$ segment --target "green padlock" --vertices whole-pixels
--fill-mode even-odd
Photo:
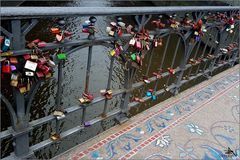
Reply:
[[[66,60],[67,58],[65,53],[60,53],[58,54],[57,55],[58,59],[61,60]]]
[[[134,53],[132,54],[131,55],[131,59],[134,61],[136,61],[136,54]]]

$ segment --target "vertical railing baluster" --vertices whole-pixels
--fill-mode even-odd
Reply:
[[[214,53],[213,57],[214,55],[214,59],[210,61],[210,64],[208,68],[209,72],[207,76],[208,77],[210,77],[212,73],[212,71],[214,67],[214,66],[216,63],[217,59],[216,57],[218,56],[220,49],[221,48],[225,45],[226,39],[226,38],[229,36],[224,34],[224,30],[221,30],[219,34],[220,34],[220,40],[218,45],[215,49]]]
[[[166,44],[164,50],[162,60],[159,67],[159,71],[161,71],[163,66],[164,61],[166,56],[167,49],[169,44],[170,38],[171,37],[169,33],[169,36],[168,36]],[[158,86],[159,79],[157,79],[155,83],[154,90],[155,92],[157,90],[157,86]]]
[[[200,40],[197,46],[197,48],[193,57],[194,61],[195,60],[198,54],[198,52],[200,48],[200,46],[202,42],[202,40]],[[188,77],[192,76],[191,75],[191,71],[192,73],[193,66],[191,66],[189,70],[189,72],[187,76]]]
[[[147,69],[145,75],[145,77],[149,78],[148,77],[148,76],[150,68],[152,62],[153,52],[154,54],[153,49],[154,51],[153,46],[153,45],[150,46],[151,48],[149,60],[147,64],[148,64]],[[145,84],[142,88],[141,97],[145,96],[144,95],[144,91],[146,87],[146,86]]]
[[[204,72],[207,66],[208,62],[209,61],[206,61],[203,68],[203,72]],[[212,52],[213,48],[213,43],[210,48],[209,54]],[[214,44],[215,42],[217,39],[217,37],[216,36],[217,34],[214,36],[215,39],[216,37],[215,41],[214,39]],[[217,46],[216,45],[216,47],[217,47]]]
[[[175,63],[176,55],[177,55],[180,42],[181,38],[179,36],[178,40],[175,50],[173,59],[171,65],[170,69],[171,67],[172,69]],[[168,86],[171,75],[170,77],[169,75],[166,83],[166,86]]]
[[[173,94],[175,95],[179,93],[180,88],[182,84],[181,82],[185,71],[186,69],[186,65],[190,55],[193,49],[197,42],[196,40],[194,43],[188,43],[187,47],[186,45],[185,48],[186,46],[184,56],[181,62],[179,67],[180,69],[180,71],[178,72],[176,76],[177,78],[175,82],[175,87],[172,91]]]
[[[62,91],[62,80],[63,76],[62,78],[63,75],[62,70],[63,72],[62,68],[63,70],[63,63],[61,59],[58,64],[58,82],[57,89],[56,104],[56,110],[59,111],[63,111],[62,107],[61,107]],[[60,122],[56,116],[56,132],[59,136],[60,132]]]
[[[85,86],[84,93],[87,94],[89,93],[89,85],[90,73],[91,67],[92,55],[92,51],[93,47],[94,46],[90,45],[88,51],[88,59],[87,64],[86,75]],[[83,125],[85,121],[86,113],[86,105],[82,105],[82,114],[81,125]],[[94,17],[92,15],[89,19],[91,27],[94,27],[95,23],[98,20]],[[88,39],[90,40],[94,40],[95,38],[95,33],[93,32],[91,33],[89,33]]]
[[[205,54],[206,49],[209,41],[212,35],[213,34],[209,34],[209,36],[206,43],[205,44],[204,48],[201,55],[200,56],[201,59]],[[201,62],[198,66],[194,75],[198,74],[200,68],[202,63]]]
[[[110,89],[111,87],[112,74],[113,70],[114,58],[115,57],[111,56],[110,65],[109,73],[107,85],[106,91]],[[108,101],[106,98],[104,104],[104,109],[102,115],[102,117],[105,117],[106,115],[107,109],[107,105]]]

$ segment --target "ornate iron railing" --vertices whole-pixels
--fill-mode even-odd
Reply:
[[[113,7],[95,8],[87,7],[83,8],[75,7],[53,7],[49,8],[39,7],[30,7],[26,8],[16,7],[5,7],[1,8],[1,15],[2,21],[1,34],[9,38],[12,43],[11,50],[1,54],[1,58],[12,56],[21,56],[27,53],[31,53],[35,50],[25,48],[25,36],[37,24],[39,19],[43,19],[55,17],[100,16],[135,16],[136,24],[136,32],[140,32],[146,26],[152,17],[153,21],[155,16],[162,14],[169,15],[175,13],[183,14],[191,12],[190,16],[194,22],[204,18],[204,16],[212,17],[213,21],[205,23],[207,32],[199,39],[192,39],[195,31],[191,25],[184,25],[180,24],[176,27],[167,26],[157,28],[149,33],[154,37],[150,42],[154,42],[155,37],[162,39],[163,46],[163,53],[159,67],[158,73],[148,79],[150,83],[154,83],[152,92],[156,97],[168,92],[174,95],[178,94],[183,85],[202,76],[210,78],[214,71],[225,66],[231,67],[238,62],[239,47],[239,18],[238,7],[225,7],[221,6],[215,7],[206,6],[198,7],[194,6],[188,7],[176,7]],[[63,139],[71,135],[79,132],[86,128],[104,120],[110,117],[114,117],[120,124],[127,120],[127,114],[130,109],[140,103],[139,99],[134,101],[130,100],[132,91],[141,88],[146,91],[146,85],[143,81],[132,83],[137,70],[132,66],[132,61],[127,61],[124,72],[125,77],[124,88],[117,90],[113,90],[112,97],[122,95],[120,107],[121,108],[107,112],[108,104],[107,98],[103,96],[97,97],[88,104],[72,106],[64,109],[64,116],[58,117],[51,115],[38,119],[29,122],[30,118],[29,114],[33,99],[38,89],[44,81],[40,79],[33,84],[30,90],[27,94],[21,94],[18,89],[13,88],[13,93],[15,102],[11,103],[1,92],[1,98],[5,105],[10,115],[12,126],[0,134],[1,140],[9,139],[10,137],[13,141],[14,153],[6,158],[25,158],[32,157],[34,153]],[[89,93],[88,89],[92,56],[92,49],[94,45],[102,45],[108,47],[114,47],[113,42],[122,39],[129,41],[133,35],[129,34],[125,34],[122,36],[115,36],[111,37],[107,36],[99,37],[95,37],[94,32],[89,34],[88,38],[76,40],[68,40],[58,43],[48,43],[40,51],[44,51],[58,48],[63,49],[69,55],[75,51],[83,48],[88,47],[88,56],[85,87],[85,93]],[[55,131],[57,136],[55,141],[49,137],[38,143],[29,145],[29,134],[35,128],[54,121],[56,122],[56,126]],[[73,113],[82,110],[81,121],[79,125],[65,131],[60,131],[60,122]],[[91,120],[86,122],[85,118],[87,106],[100,103],[104,102],[103,114],[102,114]],[[63,61],[59,61],[58,66],[58,82],[56,100],[56,110],[63,111],[61,105],[62,87],[63,75],[62,77]],[[173,52],[172,61],[168,71],[163,65],[169,48],[170,40],[172,36],[177,36],[176,47]],[[109,75],[106,89],[110,90],[113,68],[113,63],[116,59],[113,55],[110,62]],[[145,75],[148,77],[153,55],[152,51],[154,47],[153,43],[149,44],[149,59]],[[235,26],[231,34],[228,29],[229,25],[227,20],[231,17],[235,17]],[[141,100],[145,102],[151,99],[151,96],[146,96],[141,91]],[[159,84],[164,77],[166,80],[165,86],[158,88]],[[184,47],[184,53],[177,52],[181,43]],[[127,52],[130,44],[126,43],[123,48],[123,52]],[[96,19],[91,17],[90,20],[92,26],[94,26]],[[177,58],[178,54],[183,55],[179,61]],[[204,49],[200,52],[200,46]],[[177,61],[181,64],[176,66]]]

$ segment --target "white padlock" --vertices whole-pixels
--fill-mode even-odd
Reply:
[[[26,69],[28,69],[32,71],[36,71],[37,65],[37,64],[38,63],[27,60],[24,67]]]

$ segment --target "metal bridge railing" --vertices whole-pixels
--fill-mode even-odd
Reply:
[[[2,23],[1,30],[1,34],[9,38],[12,43],[11,50],[1,54],[1,59],[6,58],[25,55],[27,53],[33,54],[36,49],[27,49],[25,45],[26,42],[25,37],[33,28],[37,24],[39,19],[43,19],[55,17],[67,17],[90,16],[90,23],[94,27],[96,20],[95,16],[124,16],[128,15],[135,16],[136,24],[135,32],[141,32],[153,16],[177,13],[181,14],[190,13],[193,23],[208,16],[212,13],[214,21],[205,23],[207,31],[201,39],[193,39],[194,33],[195,32],[191,25],[187,26],[180,24],[176,28],[169,26],[157,28],[149,33],[153,38],[149,40],[149,50],[143,51],[149,59],[145,76],[149,76],[149,69],[151,65],[152,57],[151,53],[154,47],[154,38],[162,39],[163,46],[163,54],[156,75],[148,78],[149,83],[154,83],[154,88],[151,92],[157,97],[167,92],[171,93],[174,95],[178,94],[183,85],[203,76],[209,79],[214,71],[225,66],[231,67],[238,62],[239,50],[237,46],[239,46],[239,21],[238,7],[229,7],[218,6],[214,7],[206,6],[196,7],[198,6],[184,7],[176,7],[93,7],[95,8],[87,7],[52,7],[48,8],[44,7],[1,7],[1,13]],[[30,120],[29,114],[33,99],[38,89],[45,80],[37,80],[32,86],[29,92],[25,94],[20,93],[19,90],[13,87],[13,92],[15,103],[11,103],[2,92],[1,97],[10,115],[12,126],[6,130],[1,132],[0,137],[3,140],[11,138],[13,141],[14,153],[7,158],[26,158],[33,157],[34,153],[63,139],[79,132],[86,128],[104,120],[110,117],[114,117],[120,124],[127,120],[127,113],[132,107],[137,106],[140,102],[130,100],[132,91],[142,88],[146,89],[146,83],[143,81],[133,83],[134,76],[136,75],[137,68],[133,67],[132,61],[126,61],[124,73],[125,79],[124,84],[124,88],[112,91],[112,96],[115,97],[121,95],[122,99],[119,109],[114,110],[107,112],[108,104],[108,100],[105,96],[96,97],[88,104],[82,104],[69,107],[63,110],[61,106],[63,71],[63,61],[58,61],[58,82],[56,100],[56,110],[63,112],[65,116],[59,117],[51,115],[31,121]],[[85,87],[85,93],[88,93],[89,81],[92,57],[92,49],[94,45],[102,45],[108,47],[115,47],[112,43],[120,39],[129,41],[134,35],[127,33],[121,36],[110,36],[96,37],[94,33],[89,33],[89,38],[82,38],[78,40],[68,40],[58,43],[57,42],[47,43],[44,47],[40,49],[42,52],[54,49],[59,49],[65,52],[69,55],[77,50],[88,47],[88,56]],[[29,146],[29,134],[35,128],[54,121],[56,122],[55,130],[56,132],[55,141],[52,136],[36,144]],[[70,114],[82,110],[81,121],[79,125],[62,132],[60,130],[60,122],[67,118]],[[100,103],[104,101],[104,106],[103,113],[90,121],[85,120],[87,106]],[[176,45],[169,69],[163,68],[169,48],[170,38],[177,35]],[[109,76],[106,89],[110,90],[113,68],[113,62],[117,59],[112,55],[110,62]],[[225,21],[233,16],[236,20],[233,34],[226,30],[228,21]],[[145,102],[153,98],[142,93],[141,101]],[[158,85],[163,78],[167,79],[165,86],[159,89]],[[129,43],[123,45],[122,54],[129,49]],[[184,47],[184,53],[177,52],[181,43]],[[180,60],[177,59],[178,53],[182,55]],[[174,81],[170,82],[174,74],[175,76]],[[175,66],[177,62],[181,62],[179,66]],[[202,44],[204,49],[199,51]]]

